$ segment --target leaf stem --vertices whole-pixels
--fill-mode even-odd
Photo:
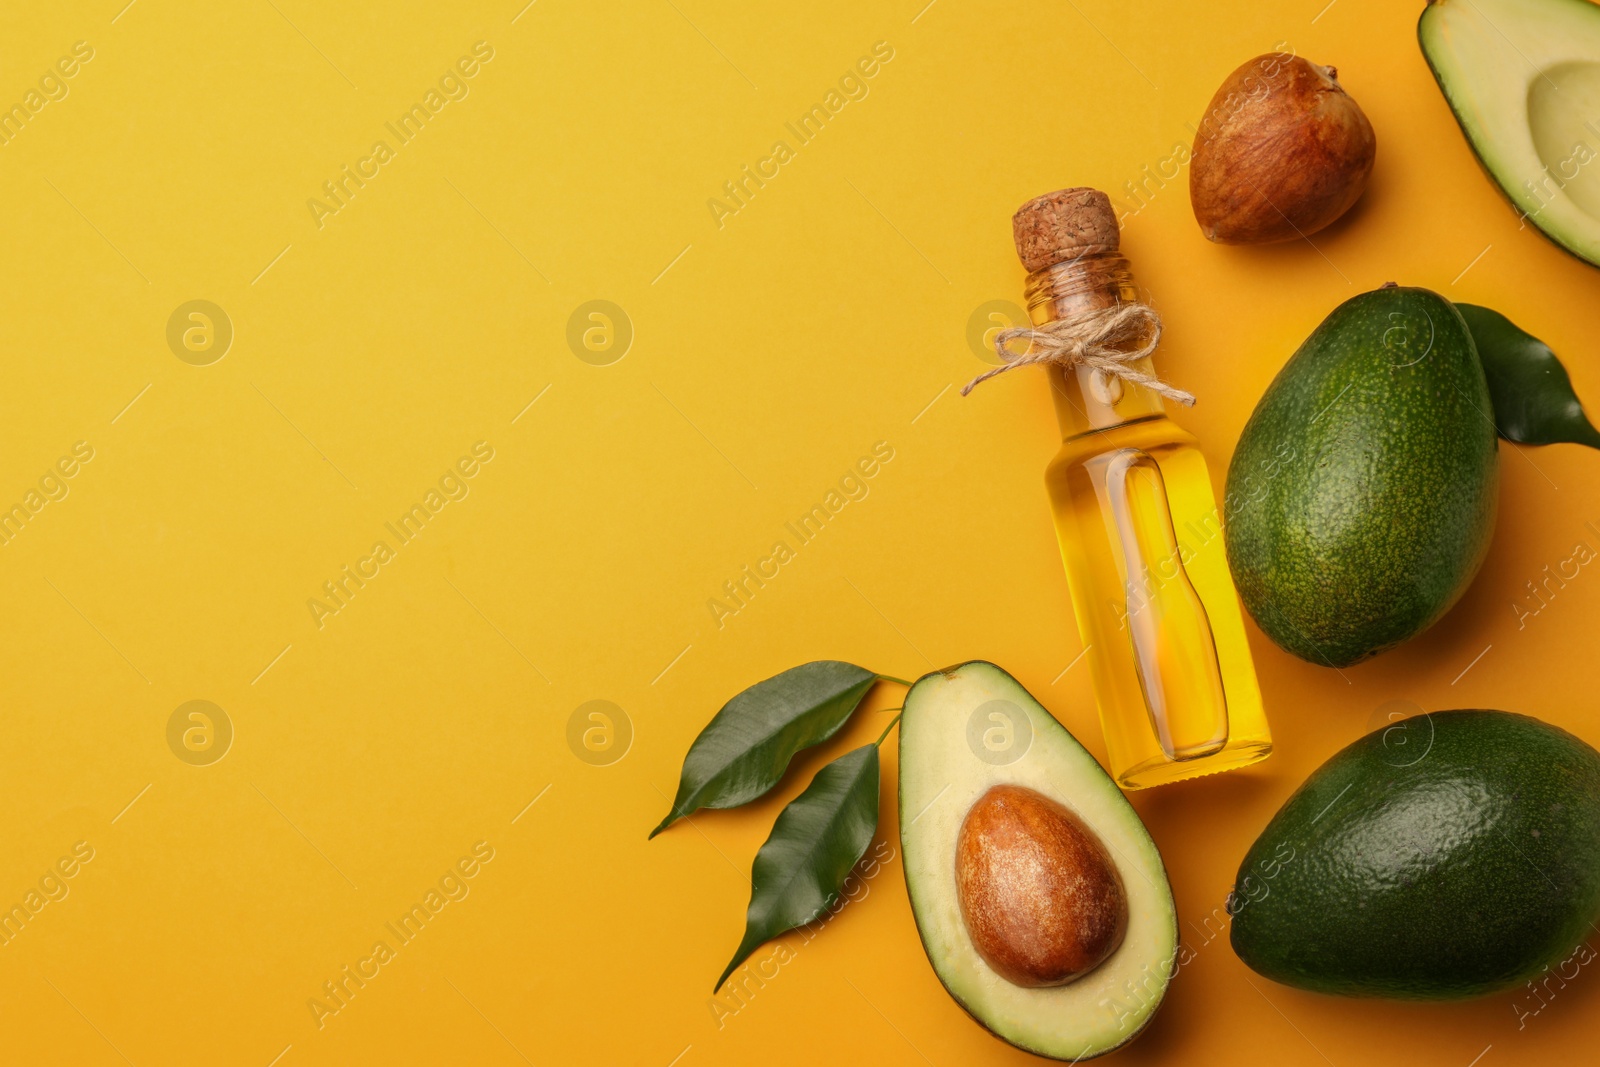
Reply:
[[[885,728],[876,744],[880,747],[890,732],[900,721],[903,716],[903,710],[901,710]]]
[[[905,686],[909,688],[913,683],[900,678],[883,674],[877,676],[879,680],[893,682]]]

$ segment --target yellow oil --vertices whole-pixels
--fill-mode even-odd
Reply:
[[[1078,624],[1096,693],[1113,777],[1126,789],[1150,787],[1239,767],[1264,759],[1272,746],[1236,592],[1226,561],[1221,518],[1204,458],[1194,438],[1165,416],[1161,397],[1145,388],[1085,368],[1049,369],[1064,443],[1045,475]],[[1030,313],[1036,324],[1048,321],[1075,301],[1113,302],[1133,295],[1124,260],[1074,266],[1089,279],[1030,276]]]
[[[1113,777],[1126,788],[1142,788],[1247,765],[1270,754],[1271,742],[1237,599],[1222,547],[1221,520],[1204,459],[1187,433],[1163,416],[1151,416],[1066,440],[1046,475],[1079,629],[1093,679]],[[1118,467],[1124,468],[1121,487],[1116,485]]]

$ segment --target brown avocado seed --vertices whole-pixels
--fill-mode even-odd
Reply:
[[[966,928],[978,953],[996,973],[1020,987],[1063,986],[1090,971],[1116,951],[1124,937],[1129,919],[1126,893],[1116,868],[1100,840],[1075,814],[1056,801],[1032,789],[1010,784],[992,787],[969,809],[957,837],[955,868],[960,907]]]
[[[1191,206],[1204,235],[1214,242],[1248,244],[1290,240],[1309,235],[1332,223],[1354,204],[1364,191],[1375,160],[1375,135],[1364,113],[1338,82],[1335,68],[1319,66],[1299,57],[1276,52],[1254,58],[1234,71],[1216,92],[1197,131],[1190,167]]]

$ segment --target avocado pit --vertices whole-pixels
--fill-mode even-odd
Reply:
[[[955,869],[961,915],[976,951],[995,972],[1015,985],[1033,988],[1065,985],[1089,972],[1113,954],[1122,943],[1128,924],[1127,896],[1118,871],[1101,841],[1073,812],[1051,798],[1026,787],[1004,784],[992,787],[972,805],[958,832]]]

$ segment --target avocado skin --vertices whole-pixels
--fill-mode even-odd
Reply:
[[[1465,590],[1483,560],[1493,532],[1498,474],[1497,444],[1486,381],[1469,331],[1452,303],[1421,288],[1386,287],[1351,298],[1333,311],[1304,342],[1271,383],[1247,423],[1230,465],[1224,503],[1226,552],[1242,602],[1264,632],[1280,647],[1309,661],[1337,668],[1353,664],[1415,636],[1441,617]]]
[[[1277,982],[1323,993],[1422,999],[1451,999],[1480,995],[1517,985],[1570,953],[1589,935],[1600,906],[1600,754],[1581,739],[1528,716],[1490,710],[1457,710],[1418,716],[1369,734],[1333,756],[1296,791],[1270,822],[1243,860],[1230,903],[1232,948],[1251,969]]]

